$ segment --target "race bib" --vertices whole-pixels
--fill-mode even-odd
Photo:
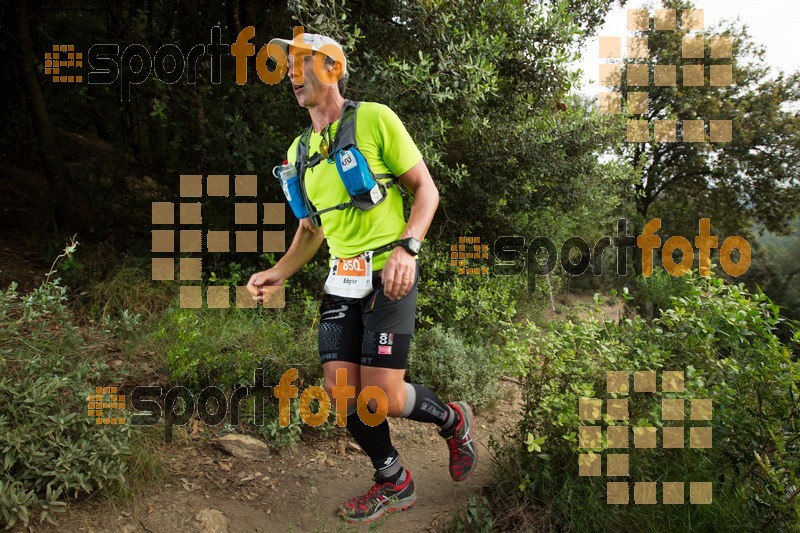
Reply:
[[[324,293],[351,298],[363,298],[372,292],[372,251],[367,251],[356,257],[344,259],[340,258],[334,258],[329,275],[324,286]]]

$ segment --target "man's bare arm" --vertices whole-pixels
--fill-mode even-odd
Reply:
[[[299,225],[292,242],[288,250],[273,268],[278,270],[282,275],[284,280],[289,278],[312,259],[321,245],[324,239],[324,233],[322,227],[315,226],[311,223],[309,218],[300,219]]]
[[[423,240],[430,226],[439,203],[439,192],[423,159],[397,179],[414,195],[410,216],[401,238],[413,237]],[[396,247],[385,264],[381,274],[384,287],[384,293],[391,299],[399,299],[406,295],[413,285],[417,260],[403,247]]]
[[[422,160],[398,178],[401,182],[414,196],[410,215],[402,238],[413,237],[423,240],[430,226],[439,203],[439,192],[424,161]]]
[[[314,257],[324,239],[323,229],[312,224],[309,219],[301,219],[290,247],[280,260],[270,269],[253,274],[248,283],[248,290],[257,301],[261,298],[261,287],[281,285]]]

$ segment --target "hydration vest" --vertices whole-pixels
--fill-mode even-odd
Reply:
[[[365,158],[359,149],[356,137],[356,128],[357,110],[361,103],[349,100],[345,100],[334,141],[330,147],[328,157],[324,158],[319,152],[309,158],[308,146],[313,126],[309,126],[301,135],[297,146],[296,163],[303,200],[312,223],[317,226],[321,226],[320,214],[333,210],[341,210],[349,208],[356,208],[363,211],[369,210],[383,202],[387,196],[387,190],[396,185],[404,196],[406,192],[394,174],[374,174]],[[305,184],[305,171],[323,162],[336,163],[338,173],[350,197],[350,201],[318,210],[311,202],[308,197]]]

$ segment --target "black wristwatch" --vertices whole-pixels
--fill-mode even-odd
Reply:
[[[410,253],[416,257],[419,253],[422,245],[421,241],[413,237],[397,240],[397,245],[401,246],[407,250]]]

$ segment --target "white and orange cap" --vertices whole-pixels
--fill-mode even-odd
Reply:
[[[290,46],[298,46],[309,49],[312,51],[321,53],[336,60],[342,60],[343,70],[343,74],[347,74],[347,65],[343,47],[335,40],[329,37],[323,35],[310,33],[303,33],[296,36],[295,39],[282,39],[276,38],[269,41],[269,44],[276,44],[281,47],[288,57]],[[339,58],[331,54],[336,52],[332,48],[338,50]],[[302,37],[303,41],[299,41],[299,37]]]

